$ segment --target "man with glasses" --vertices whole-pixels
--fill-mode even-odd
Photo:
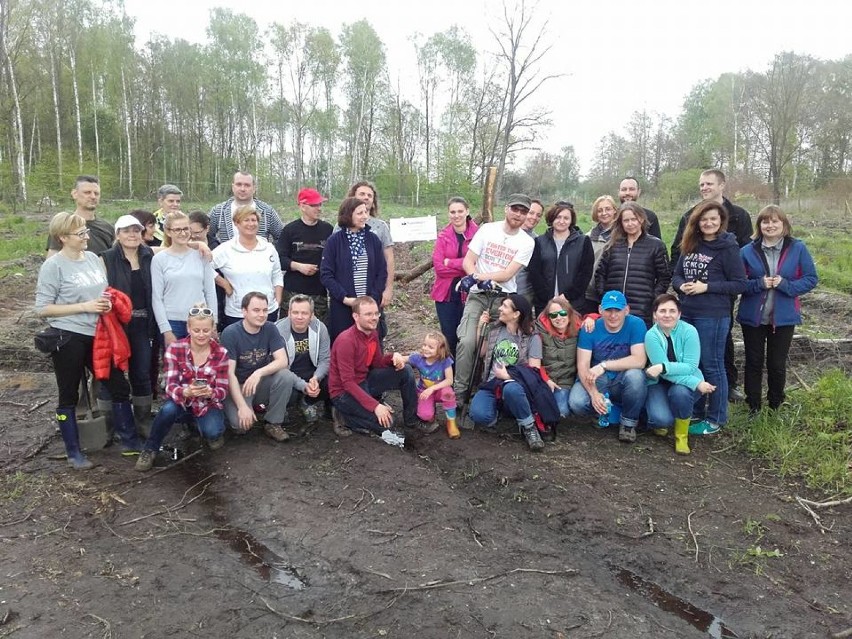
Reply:
[[[283,224],[276,210],[270,205],[254,197],[256,192],[256,184],[251,172],[237,171],[234,175],[232,185],[233,196],[224,202],[216,205],[212,208],[209,215],[210,221],[208,240],[212,248],[233,238],[235,234],[233,219],[234,212],[241,206],[252,206],[257,213],[258,221],[258,236],[267,239],[274,241],[278,239],[283,229]]]
[[[333,231],[332,225],[322,220],[322,206],[326,200],[316,189],[304,188],[298,192],[297,198],[300,214],[299,218],[287,224],[282,231],[276,244],[284,276],[284,297],[281,308],[285,308],[291,296],[298,294],[312,299],[313,312],[320,321],[325,322],[328,310],[327,292],[320,280],[319,268],[326,243]]]
[[[627,176],[621,182],[619,188],[619,199],[622,204],[628,201],[637,202],[642,192],[637,179],[632,176]],[[661,231],[658,218],[655,212],[643,206],[648,222],[648,227],[645,231],[661,240]]]
[[[511,194],[504,209],[504,221],[486,223],[479,227],[471,242],[462,266],[468,275],[460,281],[460,290],[468,293],[461,322],[457,330],[458,339],[454,388],[457,398],[465,398],[475,363],[477,326],[483,311],[490,310],[492,320],[497,318],[497,312],[492,303],[495,297],[517,292],[516,277],[519,270],[528,265],[534,246],[534,241],[522,228],[528,216],[532,203],[526,194]],[[495,283],[503,290],[502,295],[494,290]]]
[[[75,181],[75,187],[71,192],[71,196],[76,205],[75,213],[84,219],[89,233],[88,243],[86,250],[99,255],[111,247],[115,239],[115,232],[111,224],[96,217],[96,209],[100,200],[100,188],[98,178],[90,175],[79,175]],[[49,237],[47,244],[47,258],[58,252],[62,247],[55,238]]]

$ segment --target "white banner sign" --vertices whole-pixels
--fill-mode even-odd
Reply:
[[[437,231],[436,216],[425,216],[421,217],[401,218],[394,218],[390,219],[390,229],[392,238],[394,242],[407,242],[435,240],[437,236]]]

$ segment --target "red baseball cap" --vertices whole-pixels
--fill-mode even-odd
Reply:
[[[303,188],[298,192],[297,199],[298,204],[306,204],[312,206],[317,206],[328,200],[316,190],[311,188]]]

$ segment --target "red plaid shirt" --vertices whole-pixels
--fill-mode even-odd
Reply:
[[[164,356],[166,394],[176,403],[190,410],[196,416],[203,416],[211,407],[223,410],[223,403],[228,391],[228,351],[214,340],[210,340],[210,353],[206,362],[196,368],[193,362],[190,347],[190,337],[174,341],[166,350]],[[213,392],[212,398],[184,398],[183,388],[197,379],[206,379]]]

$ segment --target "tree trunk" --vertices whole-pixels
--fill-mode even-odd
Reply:
[[[69,60],[72,77],[72,81],[75,109],[76,131],[78,151],[78,172],[83,173],[83,156],[82,141],[81,118],[78,85],[76,71],[76,55],[73,47],[69,47]]]
[[[94,131],[95,150],[96,160],[96,175],[100,180],[100,155],[99,140],[98,117],[98,104],[94,69],[92,69],[91,78],[92,76],[92,101],[93,109]]]
[[[57,150],[58,190],[63,191],[63,174],[62,151],[61,128],[61,122],[59,108],[55,58],[52,46],[49,46],[49,50],[50,70],[54,111],[56,132]]]
[[[126,142],[127,172],[127,186],[128,190],[127,194],[129,198],[133,198],[133,173],[132,150],[130,121],[131,121],[124,68],[122,67],[121,71],[122,91],[124,110],[125,114],[124,123]]]
[[[4,29],[0,29],[0,52],[5,60],[8,73],[8,83],[13,100],[14,156],[14,173],[18,186],[16,196],[17,200],[26,203],[27,199],[26,174],[24,155],[24,143],[21,110],[13,64],[7,50]]]

